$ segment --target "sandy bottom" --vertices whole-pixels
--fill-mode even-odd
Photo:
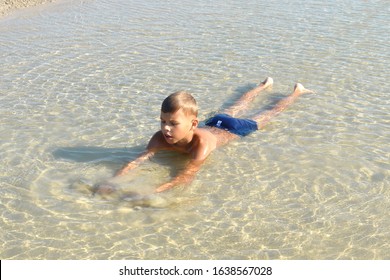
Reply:
[[[55,0],[3,0],[5,1],[0,1],[0,17],[3,16],[7,15],[18,9],[20,9],[28,7],[35,6],[47,3],[53,2]]]
[[[0,25],[0,124],[0,259],[23,260],[231,260],[390,260],[390,234],[389,97],[390,46],[385,35],[390,24],[385,1],[338,1],[337,7],[330,1],[309,0],[261,1],[125,0],[57,0],[51,3],[14,11]],[[265,128],[215,151],[190,185],[157,196],[147,196],[160,184],[169,180],[183,168],[188,158],[170,152],[160,153],[116,183],[119,191],[107,197],[92,194],[93,186],[108,179],[126,162],[142,152],[149,139],[158,128],[161,102],[171,92],[184,89],[193,93],[199,104],[201,121],[225,108],[266,76],[272,76],[275,82],[272,90],[261,93],[253,102],[245,117],[262,112],[290,93],[295,82],[299,82],[318,93],[303,96]]]

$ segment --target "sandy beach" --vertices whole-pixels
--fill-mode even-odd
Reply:
[[[21,9],[34,6],[41,5],[47,3],[53,2],[55,0],[0,0],[0,17],[7,15],[18,9]]]

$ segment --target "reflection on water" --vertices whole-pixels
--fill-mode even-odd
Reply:
[[[1,95],[0,142],[1,149],[0,184],[2,242],[0,256],[4,259],[372,259],[388,259],[390,248],[388,211],[390,206],[389,179],[389,109],[387,76],[389,61],[387,1],[344,1],[336,3],[311,0],[303,3],[296,1],[233,1],[196,1],[157,1],[150,3],[143,1],[78,1],[0,20]],[[157,184],[167,180],[183,167],[187,158],[174,153],[163,153],[121,179],[110,179],[116,170],[139,153],[159,126],[159,107],[165,96],[174,91],[184,89],[193,93],[200,106],[202,120],[230,103],[268,75],[275,79],[273,90],[265,92],[254,101],[247,115],[267,109],[291,91],[294,83],[299,82],[316,91],[315,95],[302,96],[292,107],[276,118],[266,128],[217,151],[210,157],[192,185],[160,195],[151,195]],[[94,189],[99,182],[115,185],[115,192],[102,195]]]

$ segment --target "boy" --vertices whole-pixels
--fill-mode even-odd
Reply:
[[[150,140],[145,151],[138,157],[134,160],[128,163],[120,170],[116,174],[116,176],[123,175],[154,155],[157,152],[161,150],[171,150],[189,154],[191,158],[185,169],[170,181],[159,186],[155,192],[163,192],[173,187],[191,182],[203,163],[213,150],[221,146],[226,144],[230,141],[246,135],[256,130],[261,129],[269,122],[271,118],[278,114],[285,109],[291,104],[301,95],[305,93],[311,93],[312,91],[306,89],[299,83],[295,85],[293,93],[289,96],[278,102],[274,108],[254,116],[250,119],[237,119],[241,112],[245,110],[256,96],[265,89],[271,87],[273,83],[273,79],[269,77],[258,86],[244,94],[234,105],[212,118],[206,121],[206,127],[198,128],[199,121],[197,117],[198,111],[197,105],[195,99],[188,93],[183,91],[174,93],[167,97],[162,104],[160,117],[161,121],[161,130],[154,134]]]

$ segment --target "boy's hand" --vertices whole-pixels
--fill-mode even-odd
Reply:
[[[156,193],[159,193],[170,189],[175,186],[171,183],[166,183],[162,185],[155,190]]]
[[[117,173],[116,171],[115,177],[125,175],[128,171],[126,169],[123,169],[119,170]]]

